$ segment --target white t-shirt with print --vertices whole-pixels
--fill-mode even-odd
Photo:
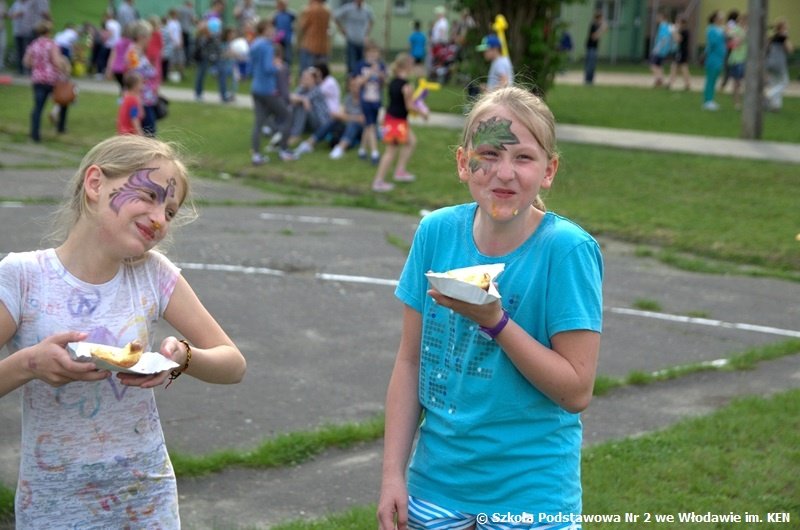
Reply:
[[[74,382],[56,388],[36,379],[22,387],[22,427],[21,460],[15,507],[16,529],[67,528],[120,528],[124,527],[174,529],[180,528],[175,477],[166,449],[153,390],[123,386],[114,375],[98,382]],[[180,274],[179,269],[161,254],[150,252],[137,264],[124,264],[113,279],[101,285],[90,284],[77,279],[65,269],[53,249],[8,254],[0,263],[0,303],[4,304],[17,324],[17,331],[8,344],[9,354],[33,345],[54,334],[66,331],[83,331],[89,334],[86,341],[121,346],[135,339],[140,340],[148,352],[152,349],[155,323],[163,315]]]

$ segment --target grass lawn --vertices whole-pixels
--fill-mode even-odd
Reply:
[[[800,517],[800,477],[797,473],[800,463],[800,389],[767,399],[749,398],[738,401],[708,416],[683,422],[668,429],[639,438],[601,444],[584,450],[582,467],[585,515],[603,515],[613,519],[618,515],[623,522],[595,523],[584,525],[587,529],[646,529],[655,525],[663,528],[736,530],[755,527],[744,523],[678,523],[679,514],[698,513],[752,515],[762,518],[756,528],[783,530],[791,525],[766,522],[766,514],[772,512],[790,512],[792,522]],[[372,530],[376,527],[374,506],[365,506],[316,521],[298,521],[278,526],[273,530]],[[675,517],[675,523],[656,523],[656,515]],[[625,514],[639,515],[637,523],[624,523]]]

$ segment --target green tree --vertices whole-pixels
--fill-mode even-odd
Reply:
[[[494,32],[492,28],[498,14],[503,16],[508,24],[505,33],[510,58],[513,63],[517,80],[523,84],[532,86],[540,95],[544,95],[552,86],[563,59],[558,47],[565,25],[557,19],[562,5],[584,0],[458,0],[455,7],[469,9],[476,23],[475,27],[468,36],[465,52],[465,61],[469,66],[467,72],[475,78],[486,77],[486,66],[482,57],[474,49],[484,35]]]

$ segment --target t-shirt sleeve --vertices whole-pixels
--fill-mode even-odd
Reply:
[[[150,256],[156,275],[159,300],[159,316],[162,316],[168,305],[176,285],[181,273],[180,268],[173,263],[165,256],[159,252],[151,251]]]
[[[424,276],[425,272],[424,258],[425,236],[427,229],[427,225],[424,218],[414,237],[409,255],[402,270],[398,285],[395,291],[395,296],[401,301],[418,312],[422,313],[424,300],[427,290],[427,281]]]
[[[564,255],[562,259],[552,265],[552,280],[549,285],[546,304],[547,312],[547,333],[550,338],[559,332],[578,330],[602,331],[602,291],[603,261],[598,245],[594,240],[589,240],[577,245]]]
[[[23,289],[24,287],[22,263],[17,255],[12,253],[7,255],[0,263],[0,301],[8,311],[16,324],[19,325],[19,321],[22,311]]]

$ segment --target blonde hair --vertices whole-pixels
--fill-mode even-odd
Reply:
[[[472,149],[471,140],[478,123],[485,117],[499,107],[504,107],[530,132],[545,152],[549,160],[558,159],[559,155],[556,144],[555,119],[552,112],[543,100],[528,90],[518,86],[511,86],[497,89],[483,94],[472,106],[466,118],[461,141],[461,147],[466,150]],[[538,194],[534,201],[533,206],[542,211],[547,211],[543,201]]]
[[[184,224],[196,218],[196,211],[190,197],[189,173],[179,154],[178,146],[149,137],[134,135],[121,135],[111,137],[97,144],[85,155],[67,187],[65,199],[54,214],[52,228],[48,239],[58,244],[65,241],[70,231],[82,217],[92,215],[86,196],[84,185],[85,174],[89,167],[96,165],[101,169],[105,178],[112,180],[125,178],[154,160],[170,161],[175,166],[177,180],[183,184],[183,196],[179,198],[179,207],[188,202],[188,208],[172,221],[171,225]]]
[[[148,37],[148,38],[152,35],[153,29],[152,25],[146,20],[139,19],[129,24],[129,36],[131,40],[136,41],[143,37]]]
[[[399,52],[393,61],[390,66],[390,71],[393,76],[397,76],[399,71],[404,69],[409,70],[413,64],[410,54],[403,52]]]

